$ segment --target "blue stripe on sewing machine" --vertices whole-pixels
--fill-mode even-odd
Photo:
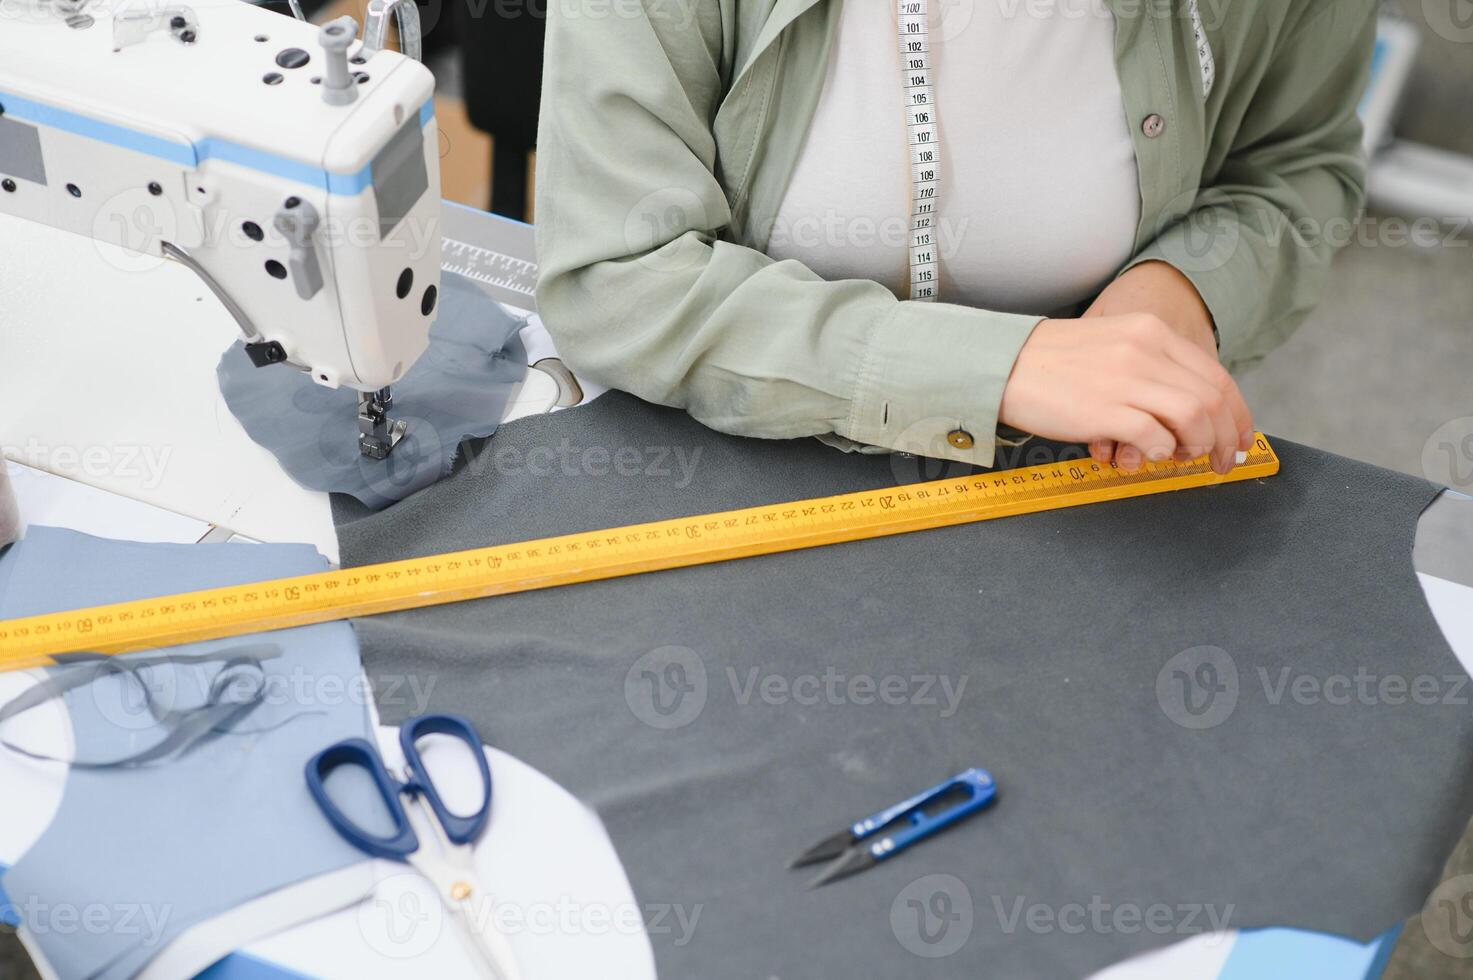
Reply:
[[[340,195],[356,196],[373,183],[372,167],[368,164],[354,174],[333,173],[295,160],[226,140],[211,138],[192,144],[179,143],[0,91],[0,103],[10,118],[71,133],[168,161],[182,167],[193,168],[210,159],[222,160]],[[419,116],[422,129],[434,118],[434,105],[430,100],[421,107]]]

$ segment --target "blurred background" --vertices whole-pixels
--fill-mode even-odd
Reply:
[[[1473,474],[1425,473],[1424,450],[1435,452],[1450,424],[1463,436],[1473,434],[1473,261],[1473,4],[1466,0],[1390,0],[1384,3],[1377,76],[1362,111],[1372,143],[1371,204],[1354,242],[1338,255],[1325,301],[1311,319],[1276,355],[1243,373],[1240,381],[1262,429],[1343,455],[1473,490]]]

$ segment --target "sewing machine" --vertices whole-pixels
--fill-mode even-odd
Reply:
[[[321,385],[358,390],[360,451],[382,459],[404,435],[404,424],[390,418],[391,390],[424,351],[437,306],[441,261],[439,153],[431,73],[418,62],[419,17],[413,2],[373,0],[362,41],[351,17],[319,27],[234,0],[187,5],[166,0],[127,0],[110,8],[84,0],[0,0],[0,211],[126,248],[135,255],[170,259],[191,269],[220,301],[245,335],[247,354],[257,366],[292,365]],[[390,14],[397,16],[403,54],[383,49]]]

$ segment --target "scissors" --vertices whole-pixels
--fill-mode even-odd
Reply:
[[[861,872],[932,835],[984,809],[992,803],[997,793],[996,783],[990,773],[979,768],[971,768],[936,786],[857,822],[808,849],[790,862],[790,869],[827,861],[831,862],[809,885],[813,888]]]
[[[401,782],[387,769],[376,746],[359,737],[338,742],[314,756],[305,767],[309,791],[333,827],[348,842],[371,856],[408,863],[432,882],[445,906],[450,909],[482,966],[483,975],[499,980],[522,980],[515,958],[504,936],[488,925],[490,910],[481,904],[489,895],[476,878],[473,850],[489,819],[493,784],[480,737],[469,721],[459,715],[422,715],[400,725],[399,740],[408,771]],[[451,812],[443,803],[415,743],[427,735],[445,735],[459,739],[470,748],[478,766],[482,789],[480,808],[465,817]],[[393,822],[393,830],[386,836],[371,835],[344,813],[327,793],[326,778],[334,771],[345,766],[362,768],[371,775]],[[407,796],[437,838],[438,850],[423,850],[403,798]]]

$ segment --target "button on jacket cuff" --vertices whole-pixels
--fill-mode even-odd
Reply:
[[[901,302],[889,316],[877,320],[865,350],[847,431],[841,434],[857,441],[900,451],[983,466],[992,465],[1001,397],[1019,352],[1042,317],[979,310],[950,304]]]

